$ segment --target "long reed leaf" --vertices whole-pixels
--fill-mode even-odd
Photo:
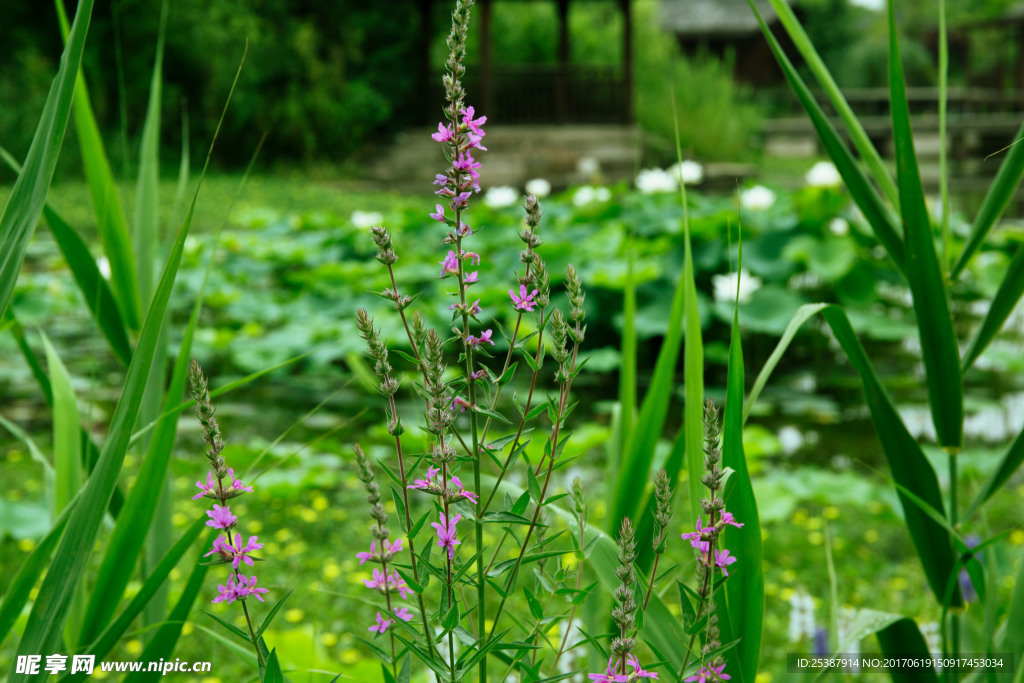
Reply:
[[[70,376],[47,336],[42,335],[53,392],[53,457],[54,463],[53,516],[55,520],[81,488],[83,478],[82,473],[81,441],[79,437],[81,426],[77,403]],[[72,597],[72,603],[64,633],[65,641],[72,650],[78,645],[81,626],[85,611],[85,595],[80,585]]]
[[[995,223],[1008,207],[1024,177],[1024,141],[1024,122],[1013,138],[1015,142],[1009,148],[1007,154],[986,194],[972,225],[968,238],[951,271],[950,278],[955,279],[960,275],[982,244]]]
[[[619,418],[620,440],[618,446],[618,454],[620,458],[625,451],[634,428],[636,416],[637,385],[636,285],[635,272],[635,249],[631,241],[627,254],[627,278],[623,294],[623,321],[619,389]]]
[[[844,125],[852,143],[870,171],[876,183],[893,206],[899,206],[898,192],[896,185],[887,167],[842,93],[789,4],[784,0],[770,0],[781,24],[825,93]]]
[[[82,0],[78,5],[74,25],[70,31],[59,69],[54,79],[22,170],[18,176],[0,216],[0,314],[6,312],[31,238],[42,212],[62,144],[70,113],[75,87],[75,78],[80,65],[94,0]]]
[[[119,362],[126,367],[130,361],[131,348],[124,325],[112,294],[85,242],[47,202],[43,209],[43,215],[65,259],[93,317]],[[0,159],[16,173],[20,173],[21,167],[5,148],[0,145]]]
[[[999,491],[1018,469],[1024,461],[1024,431],[1021,431],[1014,440],[1001,460],[999,465],[979,491],[961,521],[965,522],[972,517],[995,493]]]
[[[77,73],[74,102],[74,116],[85,176],[89,187],[103,248],[110,264],[112,288],[119,304],[122,316],[131,329],[137,329],[142,316],[134,263],[131,256],[131,242],[115,182],[91,105],[86,81],[79,66]],[[63,0],[54,0],[62,34],[66,41],[68,35],[67,20]]]
[[[912,619],[904,618],[875,633],[883,655],[895,658],[908,657],[923,661],[930,661],[931,655],[917,625]],[[930,665],[926,667],[905,667],[895,666],[889,669],[889,673],[894,683],[938,683],[938,677]]]
[[[728,529],[723,535],[722,546],[734,552],[742,560],[732,577],[724,584],[732,632],[723,635],[723,643],[741,637],[739,645],[725,656],[734,662],[742,680],[752,680],[757,672],[764,626],[764,578],[762,564],[763,553],[759,515],[742,443],[744,388],[744,365],[739,327],[738,304],[733,316],[729,363],[727,373],[727,392],[723,423],[723,465],[733,470],[726,487],[725,496],[726,509],[745,525],[740,529]]]
[[[1024,670],[1020,663],[1020,658],[1024,653],[1024,629],[1019,628],[1024,622],[1024,551],[1022,551],[1021,556],[1018,560],[1018,566],[1013,589],[999,643],[999,652],[1007,652],[1013,654],[1017,662],[1018,670]]]
[[[934,236],[927,210],[915,152],[895,18],[894,2],[889,1],[889,52],[890,108],[892,117],[901,213],[905,230],[905,255],[904,270],[913,296],[932,417],[940,445],[949,448],[958,448],[962,445],[963,425],[963,387],[958,347],[949,306],[948,293],[936,253]]]
[[[981,324],[971,341],[962,361],[962,369],[965,373],[989,345],[1015,308],[1024,293],[1024,248],[1020,248],[1014,256]]]
[[[28,600],[31,590],[45,571],[53,551],[61,537],[73,510],[80,496],[76,496],[66,507],[50,529],[31,551],[8,585],[0,603],[0,642],[4,642],[14,626]]]
[[[757,10],[753,0],[747,0],[760,23],[763,32],[776,59],[795,94],[808,115],[826,151],[835,165],[852,197],[882,245],[900,270],[904,268],[904,246],[893,217],[876,190],[871,184],[804,82]]]

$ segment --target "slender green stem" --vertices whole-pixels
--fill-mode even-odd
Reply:
[[[949,470],[950,501],[949,518],[950,524],[955,530],[958,524],[958,450],[951,449],[947,451]],[[955,658],[959,656],[960,650],[960,614],[958,609],[951,609],[949,613],[950,625],[950,640],[948,656]],[[946,671],[948,680],[954,683],[959,679],[955,667],[948,667]],[[950,542],[954,544],[954,553],[958,552],[952,537]]]
[[[255,649],[261,668],[265,668],[267,664],[259,647],[258,641],[245,600],[241,600],[241,601],[250,636],[251,641]]]

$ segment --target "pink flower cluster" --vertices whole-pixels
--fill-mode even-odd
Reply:
[[[413,484],[407,486],[408,489],[414,489],[423,490],[434,495],[443,496],[449,501],[460,499],[465,499],[475,504],[478,504],[478,495],[465,490],[464,485],[456,474],[449,478],[447,488],[438,476],[442,473],[441,468],[429,467],[425,479],[416,479]]]
[[[372,541],[368,552],[358,552],[356,556],[361,566],[368,561],[379,563],[383,565],[384,569],[374,568],[371,579],[362,579],[365,587],[385,594],[397,592],[403,600],[413,592],[397,570],[386,571],[387,567],[396,554],[404,550],[404,542],[402,538],[392,542],[387,539],[383,539],[379,548],[377,540]],[[376,623],[368,628],[369,631],[381,634],[385,633],[396,621],[385,617],[378,611],[376,617]],[[394,616],[404,621],[410,621],[414,615],[405,607],[401,607],[393,612]]]
[[[220,593],[211,602],[224,602],[228,604],[251,595],[262,602],[262,594],[268,592],[265,588],[256,588],[256,576],[246,577],[239,573],[239,568],[242,563],[252,567],[257,558],[251,554],[263,548],[264,544],[258,542],[258,536],[251,536],[245,543],[240,533],[235,540],[231,530],[237,525],[238,517],[231,512],[226,500],[254,490],[252,486],[246,486],[235,477],[233,469],[229,468],[224,475],[218,476],[212,470],[207,473],[206,483],[197,480],[196,485],[201,491],[192,500],[206,497],[219,501],[205,514],[210,518],[205,525],[226,532],[214,540],[212,547],[203,557],[212,557],[210,564],[232,564],[232,571],[226,584],[218,586]]]
[[[462,119],[446,125],[442,122],[438,124],[438,132],[430,136],[436,141],[451,147],[452,166],[448,174],[436,174],[434,183],[441,186],[435,194],[449,199],[449,206],[456,211],[466,208],[471,193],[480,191],[478,170],[483,166],[471,155],[474,149],[486,151],[481,142],[486,133],[482,128],[488,118],[484,116],[474,119],[475,113],[474,107],[470,106],[460,112]],[[436,213],[430,216],[436,220],[445,222],[443,207],[438,204]]]
[[[731,525],[738,528],[744,527],[743,523],[737,523],[731,513],[723,511],[719,520],[716,525],[703,527],[700,515],[696,524],[696,532],[682,534],[682,539],[690,541],[692,547],[698,550],[701,554],[701,561],[704,566],[712,566],[712,560],[709,553],[710,549],[710,541],[715,532],[720,530],[726,525]],[[721,550],[715,549],[713,565],[720,568],[725,576],[729,576],[727,567],[737,561],[736,556],[731,556],[729,550],[725,549]]]
[[[627,656],[627,664],[633,667],[634,671],[629,674],[619,674],[615,673],[615,665],[614,658],[610,658],[605,673],[589,673],[587,677],[596,683],[625,683],[635,681],[641,678],[645,678],[658,679],[658,673],[644,670],[635,656],[631,654]]]

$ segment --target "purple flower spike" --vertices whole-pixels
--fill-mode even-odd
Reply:
[[[713,683],[720,680],[730,680],[731,676],[722,672],[724,671],[725,663],[717,667],[706,665],[699,670],[696,674],[688,678],[684,679],[685,683]]]
[[[238,518],[230,512],[229,506],[221,506],[214,503],[213,510],[206,513],[211,519],[205,523],[207,525],[216,528],[227,530],[234,526]]]
[[[407,622],[413,619],[413,614],[405,607],[399,607],[395,612],[395,616],[400,619]]]
[[[470,500],[473,504],[478,504],[478,494],[473,493],[465,490],[463,485],[458,476],[451,476],[451,483],[458,488],[456,492],[457,496]]]
[[[482,137],[487,134],[483,131],[482,126],[487,122],[487,116],[482,116],[474,121],[473,118],[475,115],[475,109],[472,105],[461,111],[463,118],[463,122],[473,133]]]
[[[614,658],[610,658],[608,664],[607,668],[605,673],[594,673],[588,674],[588,678],[597,683],[625,683],[629,680],[629,676],[622,674],[616,674],[614,671]]]
[[[237,586],[232,578],[229,578],[227,585],[218,585],[219,592],[218,596],[211,601],[211,603],[225,602],[230,604],[240,597]]]
[[[431,526],[436,530],[438,538],[438,546],[442,548],[447,548],[449,561],[453,559],[455,551],[455,546],[462,543],[457,539],[456,524],[462,518],[461,514],[457,514],[448,519],[442,511],[439,514],[440,523],[432,523]]]
[[[627,662],[629,665],[634,667],[634,671],[630,676],[635,679],[642,678],[649,678],[658,679],[658,674],[655,672],[649,672],[643,669],[640,664],[638,659],[633,655],[631,654],[627,656]]]
[[[531,312],[536,304],[534,298],[537,294],[539,290],[535,289],[527,296],[526,285],[520,285],[520,293],[517,297],[513,290],[508,290],[512,300],[516,305],[516,310],[523,310]]]
[[[264,602],[262,595],[269,592],[268,589],[260,587],[256,587],[257,577],[254,575],[249,578],[248,594],[254,597],[260,602]]]
[[[381,634],[385,633],[395,622],[394,621],[383,618],[380,612],[377,612],[376,617],[376,624],[368,628],[369,631]]]

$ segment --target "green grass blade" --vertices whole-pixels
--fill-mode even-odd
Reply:
[[[0,603],[0,643],[4,642],[14,626],[28,600],[31,590],[45,571],[53,551],[57,544],[78,500],[77,496],[67,506],[44,537],[32,550],[8,585]]]
[[[1018,664],[1018,670],[1024,670],[1024,666],[1019,665],[1020,658],[1024,653],[1024,629],[1019,628],[1019,624],[1024,624],[1024,551],[1018,561],[1017,573],[1006,617],[1003,635],[999,643],[999,652],[1006,652],[1013,653]]]
[[[764,578],[762,566],[763,551],[758,511],[742,443],[744,388],[744,366],[739,328],[738,303],[734,313],[728,370],[726,403],[723,419],[723,465],[735,471],[728,480],[725,496],[726,509],[745,525],[740,529],[729,528],[723,535],[722,545],[740,558],[735,575],[725,583],[726,599],[733,633],[723,635],[723,643],[737,638],[742,638],[738,646],[727,654],[727,658],[735,663],[742,680],[752,680],[757,671],[764,625]]]
[[[100,275],[99,270],[85,242],[47,202],[43,210],[43,215],[96,322],[119,362],[126,367],[130,361],[131,349],[122,319],[106,280]],[[21,167],[5,148],[0,147],[0,158],[16,173],[20,173]]]
[[[877,150],[874,146],[817,52],[789,4],[783,0],[770,0],[783,27],[815,77],[842,121],[851,140],[859,155],[865,162],[873,177],[885,196],[893,206],[898,206],[898,192],[895,182]]]
[[[142,133],[135,210],[133,240],[138,287],[143,308],[148,305],[155,282],[154,266],[157,256],[157,246],[159,238],[158,201],[159,173],[159,143],[162,97],[162,72],[165,32],[168,8],[168,1],[164,0],[161,5],[161,12],[154,64],[151,80],[147,112]]]
[[[931,656],[924,639],[914,621],[908,618],[904,618],[875,633],[883,655],[897,657],[911,657],[922,660],[930,660]],[[938,683],[938,678],[933,668],[929,666],[912,668],[904,667],[895,667],[888,669],[894,683]]]
[[[96,655],[97,659],[101,659],[112,650],[127,630],[164,583],[172,570],[200,536],[206,528],[205,517],[196,520],[167,552],[161,561],[147,577],[139,591],[117,617],[106,626],[103,631],[85,649],[88,653]],[[69,682],[83,679],[85,674],[64,679]],[[210,543],[217,533],[209,533]]]
[[[83,627],[83,639],[94,638],[110,619],[127,586],[142,551],[144,541],[157,512],[155,491],[162,491],[165,486],[177,430],[177,415],[157,420],[147,454],[125,503],[124,514],[120,515],[112,533],[101,565],[99,569]],[[184,393],[192,341],[198,318],[202,293],[200,292],[176,360],[166,400],[165,411],[173,408]]]
[[[828,304],[817,303],[819,304],[807,304],[800,307],[792,317],[778,343],[759,373],[749,393],[744,407],[743,420],[744,425],[751,411],[772,373],[777,366],[799,329],[808,320],[828,306]]]
[[[971,518],[991,496],[1001,489],[1004,485],[1013,475],[1024,461],[1024,432],[1020,432],[1017,436],[1003,457],[998,467],[975,497],[968,510],[963,517],[964,522]]]
[[[939,78],[939,107],[940,175],[942,256],[941,269],[944,273],[950,268],[952,255],[952,240],[950,226],[950,203],[948,169],[947,107],[948,103],[948,67],[949,63],[945,0],[938,0],[939,14],[939,52],[938,56]]]
[[[864,173],[817,102],[808,88],[757,11],[752,0],[748,0],[757,16],[770,47],[795,94],[807,113],[827,153],[834,163],[853,199],[883,246],[901,272],[904,267],[903,243],[893,217],[876,190],[872,187]]]
[[[123,317],[130,328],[137,329],[141,318],[141,308],[134,265],[131,255],[131,244],[121,204],[118,198],[116,186],[91,105],[86,82],[79,67],[73,106],[84,171],[88,183],[102,243],[110,264],[112,286]],[[62,0],[54,0],[63,35],[67,38],[67,19]]]
[[[57,74],[54,79],[22,170],[19,174],[0,216],[0,314],[6,312],[24,259],[28,244],[40,217],[62,144],[70,113],[75,87],[75,78],[80,65],[94,0],[81,0],[77,9],[75,23],[70,32]]]
[[[18,652],[22,654],[57,651],[60,644],[60,634],[67,616],[71,595],[80,582],[90,557],[103,515],[117,482],[156,348],[157,340],[181,257],[189,225],[186,221],[169,257],[151,307],[147,314],[137,348],[129,367],[123,391],[113,415],[108,436],[96,466],[84,487],[82,500],[69,522],[67,532],[56,552],[31,613]],[[12,666],[10,681],[28,680],[24,674],[17,674]]]
[[[203,586],[208,569],[207,565],[197,564],[193,569],[186,585],[165,622],[156,629],[137,661],[147,662],[170,658],[181,634],[182,627],[187,620],[195,601]],[[154,680],[152,675],[140,672],[134,672],[124,679],[124,683],[137,683]]]
[[[1012,312],[1024,293],[1024,248],[1020,248],[1014,256],[986,314],[975,335],[972,339],[962,361],[962,369],[965,373],[989,345]]]
[[[623,294],[624,298],[623,309],[624,319],[623,323],[619,388],[619,415],[620,437],[618,449],[619,457],[625,452],[628,442],[632,435],[636,417],[637,387],[637,339],[635,323],[636,314],[635,249],[631,241],[627,253],[627,262],[628,274]]]
[[[42,337],[45,350],[53,394],[53,454],[54,464],[53,519],[57,518],[81,488],[83,478],[80,434],[81,426],[77,403],[70,376],[45,333]],[[65,641],[72,650],[77,646],[82,622],[85,611],[85,596],[82,585],[75,591],[64,632]]]
[[[648,482],[648,476],[656,445],[664,426],[675,381],[675,368],[683,335],[683,326],[685,282],[682,274],[672,300],[669,327],[657,359],[651,382],[643,401],[632,437],[626,450],[623,454],[615,484],[609,518],[609,529],[617,529],[624,517],[635,517]]]
[[[963,419],[963,388],[958,347],[951,316],[947,290],[936,252],[934,236],[927,210],[915,152],[895,18],[894,3],[889,1],[889,47],[890,107],[892,118],[901,212],[905,229],[905,258],[904,269],[911,292],[918,325],[932,417],[940,445],[949,448],[958,448],[962,445]]]
[[[959,276],[980,247],[996,222],[1010,204],[1024,176],[1024,142],[1020,142],[1024,137],[1024,123],[1013,138],[1017,142],[1009,147],[1007,155],[990,187],[974,220],[968,238],[951,271],[951,279],[955,279]]]
[[[846,315],[838,306],[827,306],[822,312],[833,333],[860,377],[873,424],[892,473],[893,480],[937,510],[944,509],[937,478],[933,469],[916,441],[907,430],[875,372]],[[954,560],[949,538],[945,530],[898,490],[907,527],[930,585],[937,598],[941,602]],[[959,606],[962,598],[957,590],[950,605]]]

